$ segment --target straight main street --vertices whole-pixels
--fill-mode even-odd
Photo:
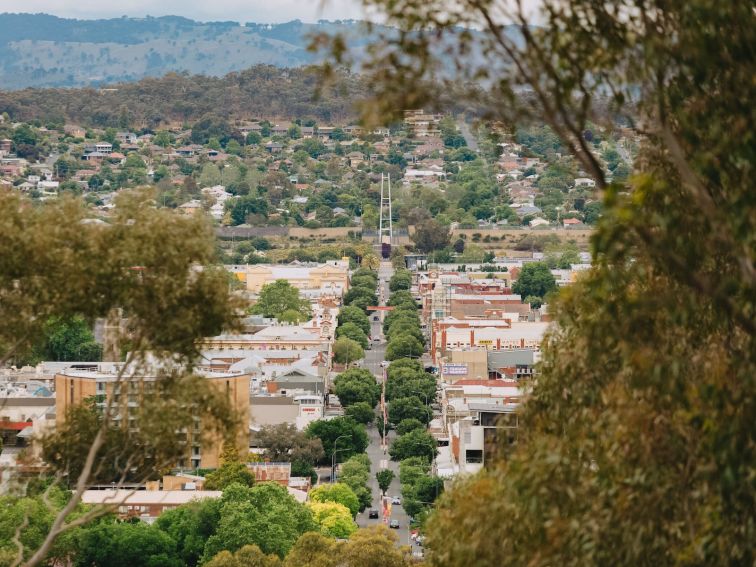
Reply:
[[[375,475],[381,468],[388,468],[396,474],[386,494],[392,497],[401,495],[398,463],[390,461],[388,454],[384,454],[380,434],[375,425],[371,425],[368,429],[369,443],[367,453],[371,461],[371,472],[369,485],[373,494],[373,503],[372,508],[379,511],[379,519],[369,519],[367,510],[357,515],[357,524],[361,527],[366,527],[383,523],[381,493]],[[371,313],[371,338],[380,338],[380,342],[373,342],[371,350],[367,350],[363,366],[375,375],[377,381],[381,382],[383,369],[380,364],[385,358],[386,341],[382,331],[382,323],[385,311]],[[406,545],[410,543],[409,534],[409,518],[401,505],[392,505],[390,520],[398,520],[400,527],[397,531],[400,545]],[[380,305],[385,305],[389,295],[388,281],[393,274],[393,269],[390,262],[382,262],[378,272],[379,277],[378,292]],[[391,432],[388,437],[389,445],[394,436]]]

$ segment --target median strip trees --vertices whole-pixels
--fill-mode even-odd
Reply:
[[[430,508],[443,489],[443,480],[431,474],[437,451],[437,441],[426,429],[433,416],[431,405],[435,402],[437,385],[435,376],[425,371],[420,359],[425,350],[425,339],[418,314],[418,306],[411,292],[411,274],[405,270],[398,270],[390,282],[391,296],[387,304],[394,308],[384,320],[384,332],[388,340],[386,359],[392,361],[386,370],[385,398],[388,404],[388,420],[397,431],[398,435],[389,449],[390,459],[400,462],[400,476],[404,509],[414,522],[422,524]],[[387,478],[379,479],[379,483],[383,480],[388,485],[392,481]]]

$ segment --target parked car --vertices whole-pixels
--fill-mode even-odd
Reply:
[[[394,519],[395,520],[391,520],[389,526],[392,529],[399,529],[400,526],[399,521]]]
[[[401,505],[401,501],[399,497],[394,497],[392,500],[392,504],[395,505]]]
[[[379,517],[379,513],[378,510],[374,509],[370,509],[368,513],[368,517],[371,519],[376,519]]]

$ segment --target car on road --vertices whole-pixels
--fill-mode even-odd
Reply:
[[[373,321],[377,321],[379,320],[379,316],[377,315],[376,315],[373,317]]]
[[[401,505],[401,501],[399,497],[394,497],[392,500],[392,505]]]
[[[399,529],[400,527],[399,521],[395,519],[393,520],[391,520],[389,526],[392,529]]]
[[[381,341],[380,337],[376,337],[372,339],[373,341],[373,342],[377,343],[381,342]]]
[[[368,517],[371,519],[377,519],[379,516],[378,510],[374,509],[370,509],[368,513]]]

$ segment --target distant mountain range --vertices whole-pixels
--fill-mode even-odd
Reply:
[[[176,16],[95,20],[66,19],[44,14],[6,14],[0,14],[0,89],[18,89],[29,87],[76,87],[137,80],[174,71],[211,76],[221,76],[262,63],[283,67],[294,67],[314,63],[316,56],[307,51],[308,38],[312,33],[341,31],[350,39],[351,48],[358,50],[370,40],[361,22],[353,21],[322,22],[311,24],[295,21],[279,24],[262,24],[230,22],[199,22]]]

